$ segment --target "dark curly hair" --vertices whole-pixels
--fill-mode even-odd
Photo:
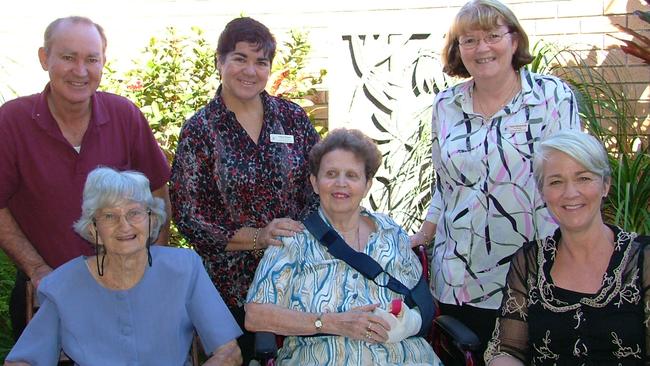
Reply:
[[[359,159],[364,162],[366,180],[372,180],[382,162],[382,156],[374,141],[368,137],[359,130],[355,129],[338,128],[329,132],[327,136],[321,141],[313,146],[309,154],[309,170],[312,175],[317,176],[320,168],[320,164],[323,156],[332,151],[339,149],[353,153]]]
[[[226,25],[219,38],[214,60],[223,62],[226,55],[234,50],[238,42],[247,42],[258,46],[256,51],[263,50],[265,55],[272,64],[276,51],[276,40],[267,27],[255,19],[248,17],[240,17],[232,20]]]

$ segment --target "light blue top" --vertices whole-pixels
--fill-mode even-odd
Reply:
[[[356,307],[377,303],[386,310],[392,299],[404,297],[384,287],[380,287],[341,260],[335,258],[306,230],[290,238],[283,238],[283,246],[269,247],[259,265],[247,297],[247,302],[276,304],[291,309],[311,313],[344,312]],[[288,365],[387,365],[417,364],[438,365],[439,361],[428,343],[422,337],[411,337],[394,344],[375,344],[341,336],[291,337],[285,338],[283,347],[278,351],[277,364]],[[388,216],[373,213],[363,210],[362,214],[367,216],[375,223],[376,229],[369,237],[365,252],[378,262],[385,270],[411,289],[420,279],[422,267],[410,246],[407,234]]]
[[[123,365],[170,365],[177,366],[186,364],[195,327],[205,350],[209,352],[241,335],[241,331],[208,276],[197,253],[187,249],[152,246],[151,251],[153,262],[152,267],[147,267],[143,277],[137,285],[126,291],[108,289],[97,283],[87,268],[84,257],[75,258],[45,277],[38,288],[38,296],[41,306],[8,356],[7,361],[24,361],[34,366],[43,365],[55,365],[61,349],[79,365],[106,366]]]

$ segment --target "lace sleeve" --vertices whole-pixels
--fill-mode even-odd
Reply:
[[[642,250],[640,254],[642,262],[642,287],[644,313],[645,339],[645,350],[646,354],[645,361],[646,366],[650,365],[650,237],[639,237],[639,241],[641,245]]]
[[[536,278],[537,272],[535,259],[536,243],[529,243],[515,253],[512,259],[505,286],[503,290],[503,299],[492,338],[488,345],[484,356],[487,365],[493,359],[499,356],[508,355],[516,358],[525,363],[528,352],[528,300],[529,292],[527,278]]]

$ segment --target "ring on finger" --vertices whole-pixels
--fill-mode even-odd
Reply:
[[[368,330],[366,330],[365,336],[367,339],[371,339],[371,332],[368,328]]]

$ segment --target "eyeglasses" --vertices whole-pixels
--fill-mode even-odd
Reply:
[[[126,214],[122,215],[110,212],[100,214],[95,217],[96,223],[104,227],[115,227],[121,222],[121,218],[124,217],[127,222],[132,225],[138,224],[144,221],[151,213],[150,209],[130,209]]]
[[[458,42],[459,46],[465,49],[472,49],[476,48],[479,44],[482,39],[486,44],[495,44],[501,41],[506,34],[514,33],[511,31],[507,31],[503,33],[491,32],[482,38],[470,37],[463,37],[459,38]]]

